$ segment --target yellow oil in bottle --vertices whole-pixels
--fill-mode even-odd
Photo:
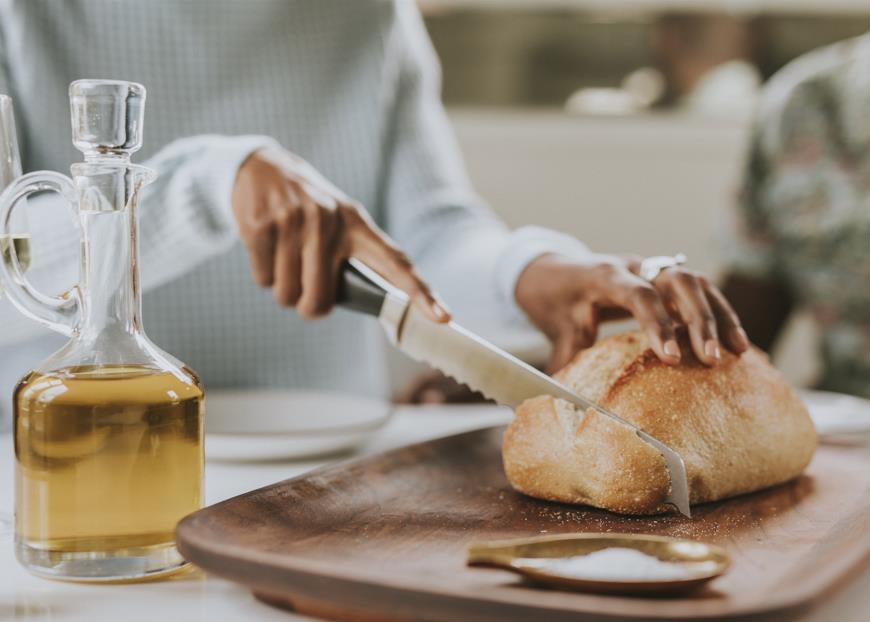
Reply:
[[[124,559],[129,563],[152,564],[162,555],[177,555],[174,549],[174,528],[181,517],[201,507],[203,467],[202,390],[196,376],[187,369],[175,373],[136,366],[79,366],[45,374],[33,372],[21,380],[14,393],[14,419],[16,467],[16,526],[19,556],[26,555],[28,565],[44,568],[47,574],[64,573],[64,564],[75,564],[77,559]],[[129,572],[110,567],[106,574],[146,575],[142,568],[130,567]]]

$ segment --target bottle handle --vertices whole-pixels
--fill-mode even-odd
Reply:
[[[46,295],[32,286],[25,276],[12,242],[10,227],[13,212],[29,195],[39,192],[52,191],[61,195],[70,210],[76,229],[80,227],[77,215],[77,191],[72,179],[62,174],[49,171],[39,171],[24,175],[13,181],[0,196],[0,240],[9,239],[9,257],[0,262],[0,287],[13,305],[26,316],[64,335],[71,336],[77,331],[80,322],[81,296],[79,287],[75,286],[58,296]]]

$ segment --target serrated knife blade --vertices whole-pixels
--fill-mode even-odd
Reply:
[[[667,445],[623,418],[569,389],[557,381],[454,322],[436,323],[427,318],[414,306],[410,304],[406,295],[385,281],[382,277],[358,260],[351,259],[342,273],[338,291],[338,302],[347,309],[376,315],[391,342],[415,360],[429,364],[494,401],[514,409],[528,399],[542,395],[549,395],[564,400],[585,411],[589,409],[632,429],[640,439],[655,448],[663,456],[670,479],[670,489],[665,501],[687,517],[691,516],[686,468],[682,458]]]

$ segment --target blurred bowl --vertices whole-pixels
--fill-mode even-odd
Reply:
[[[870,441],[870,400],[844,394],[823,391],[803,390],[798,392],[806,405],[818,433],[823,440],[863,442]]]
[[[392,413],[392,406],[388,401],[347,394],[312,391],[268,390],[241,390],[237,391],[210,391],[207,396],[205,422],[207,460],[216,461],[263,461],[308,458],[350,450],[360,445],[386,424]]]

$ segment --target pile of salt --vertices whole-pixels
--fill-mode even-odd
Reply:
[[[562,558],[527,558],[522,561],[524,565],[534,567],[549,573],[570,578],[589,580],[633,582],[650,581],[666,581],[683,580],[705,575],[716,568],[714,561],[684,562],[664,561],[634,549],[619,547],[612,547],[599,550],[588,554]]]

